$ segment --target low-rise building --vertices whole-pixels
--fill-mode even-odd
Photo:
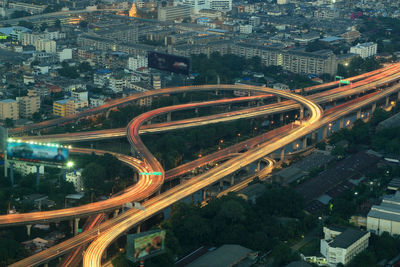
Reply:
[[[70,98],[66,99],[60,100],[53,102],[53,114],[59,116],[64,117],[68,116],[73,115],[85,108],[88,107],[88,100],[82,100]]]
[[[367,218],[367,230],[373,233],[380,235],[384,232],[387,232],[391,235],[400,235],[400,192],[398,191],[393,195],[389,195],[384,197],[380,205],[374,205],[369,212]]]
[[[341,264],[345,265],[349,263],[353,258],[368,247],[370,234],[369,232],[363,231],[357,229],[349,228],[346,229],[338,227],[324,227],[324,239],[321,239],[320,247],[320,251],[322,255],[326,258],[329,266],[337,266],[337,264]]]
[[[178,19],[180,19],[189,18],[191,13],[191,6],[187,5],[179,5],[175,6],[159,7],[158,12],[158,20],[161,21],[172,21]]]
[[[101,70],[96,70],[94,73],[94,85],[101,88],[107,85],[108,85],[110,77],[111,77],[111,71],[106,69],[99,69]]]
[[[35,41],[35,49],[38,51],[43,51],[47,53],[56,53],[56,42],[53,40],[43,39],[39,39]]]

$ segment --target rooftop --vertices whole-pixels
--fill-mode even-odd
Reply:
[[[349,228],[337,236],[336,237],[333,242],[330,243],[329,246],[332,247],[344,248],[345,249],[352,245],[354,243],[365,235],[369,234],[369,232],[366,232],[355,229]]]
[[[222,267],[231,266],[246,258],[249,254],[253,252],[253,251],[249,249],[239,245],[233,245],[224,245],[200,257],[191,263],[186,266],[189,267],[207,267],[211,266],[216,267]]]

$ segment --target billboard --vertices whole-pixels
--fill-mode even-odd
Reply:
[[[161,254],[165,252],[165,238],[166,234],[165,230],[154,230],[156,231],[145,232],[137,234],[127,235],[127,249],[126,258],[134,262],[142,260]]]
[[[20,142],[11,141],[7,143],[7,158],[10,160],[16,160],[28,162],[45,164],[56,165],[63,165],[67,162],[69,154],[69,150],[67,148],[55,145],[56,144],[50,145],[36,144],[32,143]]]
[[[166,71],[173,72],[179,74],[189,75],[190,67],[190,59],[185,57],[178,56],[153,52],[149,52],[148,57],[148,67]]]

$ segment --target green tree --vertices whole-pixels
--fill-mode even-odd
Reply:
[[[84,169],[82,173],[83,182],[86,189],[89,190],[99,193],[103,192],[102,191],[102,187],[104,183],[106,177],[105,168],[101,165],[97,163],[93,162],[92,162],[88,164],[87,164]],[[106,164],[105,161],[104,164]]]
[[[38,112],[36,112],[32,114],[32,118],[34,122],[40,122],[41,120],[41,114]]]
[[[8,128],[13,128],[14,126],[14,121],[12,119],[8,118],[6,118],[5,121],[5,127]]]

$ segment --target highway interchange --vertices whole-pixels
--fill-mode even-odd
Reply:
[[[272,104],[226,113],[193,119],[143,126],[154,117],[182,110],[235,102],[230,99],[185,104],[161,108],[144,113],[133,119],[125,129],[99,131],[95,133],[82,132],[56,136],[51,136],[52,140],[63,141],[71,141],[84,138],[91,140],[121,136],[121,131],[125,131],[132,148],[136,151],[140,159],[118,154],[113,155],[140,172],[161,172],[163,175],[142,175],[136,184],[115,198],[70,209],[0,216],[0,226],[65,220],[83,217],[120,208],[127,202],[142,201],[146,211],[131,209],[122,214],[57,245],[14,264],[13,266],[36,266],[44,263],[88,242],[93,241],[84,254],[83,266],[100,266],[103,253],[112,242],[130,229],[174,203],[195,193],[215,183],[251,163],[258,161],[330,123],[362,109],[399,92],[400,86],[397,82],[400,78],[399,72],[400,64],[393,64],[388,67],[366,74],[351,78],[352,85],[337,87],[337,82],[304,89],[309,96],[305,97],[295,94],[263,87],[223,85],[198,86],[170,88],[146,92],[110,103],[105,106],[71,118],[45,122],[40,124],[14,130],[14,133],[34,130],[56,125],[116,107],[122,103],[130,102],[145,97],[193,91],[241,90],[264,94],[262,98],[274,96],[278,97],[278,102]],[[240,145],[247,147],[247,151],[231,158],[208,171],[193,178],[161,194],[157,194],[166,177],[171,177],[141,141],[140,136],[144,129],[170,130],[203,125],[209,122],[219,122],[287,112],[299,108],[308,110],[308,114],[294,126],[289,125],[275,130],[272,135],[254,138]],[[346,101],[349,97],[353,98],[344,104],[330,109],[325,115],[319,104],[328,104],[340,99]],[[200,159],[195,164],[176,171],[177,176],[202,164]],[[75,153],[106,153],[101,151],[74,149]],[[205,161],[210,162],[216,161],[221,155],[216,154]],[[35,137],[47,141],[46,137]],[[258,97],[248,97],[247,101]],[[325,89],[326,91],[310,94]],[[240,151],[233,149],[231,153]]]

